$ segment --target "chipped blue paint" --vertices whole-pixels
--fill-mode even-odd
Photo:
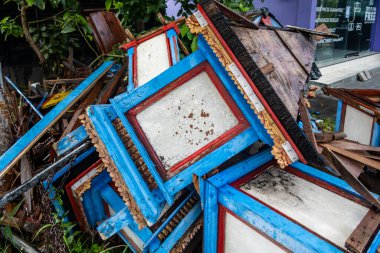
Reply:
[[[183,200],[181,204],[176,207],[176,208],[167,218],[154,233],[148,240],[144,245],[146,247],[157,237],[170,221],[173,217],[177,215],[177,214],[190,198],[195,194],[195,190],[194,190]]]
[[[170,251],[186,232],[190,227],[198,218],[201,214],[202,210],[199,201],[190,211],[181,221],[174,229],[166,239],[155,252],[158,253],[165,253]]]
[[[367,251],[367,253],[374,253],[379,252],[377,251],[380,246],[380,230],[376,235]]]
[[[157,221],[163,207],[162,198],[158,196],[162,193],[156,191],[155,195],[150,191],[148,186],[142,177],[132,159],[129,155],[117,132],[112,124],[112,121],[116,116],[111,106],[102,105],[104,106],[91,106],[86,110],[88,115],[99,138],[101,139],[110,155],[110,157],[118,168],[121,175],[130,193],[138,204],[142,213],[147,220],[153,223]],[[127,168],[130,170],[122,169],[119,168]]]
[[[130,213],[128,208],[126,207],[121,210],[115,214],[113,215],[105,221],[100,224],[97,228],[98,232],[101,234],[103,239],[107,239],[118,232],[125,227],[130,225],[133,222],[133,218]]]
[[[58,156],[62,156],[86,141],[89,137],[83,126],[80,126],[80,127],[71,132],[64,137],[59,141],[58,140],[56,151]]]
[[[113,65],[113,62],[105,62],[79,85],[66,97],[51,110],[24,135],[9,149],[0,157],[0,174],[3,173],[9,169],[11,165],[18,161],[21,157],[25,150],[27,150],[52,126],[59,118],[63,111],[67,110],[67,108],[80,98],[83,94],[89,91],[96,83],[95,81]]]
[[[134,53],[135,49],[136,48],[132,47],[127,50],[128,60],[128,82],[127,91],[130,92],[135,89],[134,76],[134,70],[133,72],[134,66]]]
[[[177,32],[174,30],[176,29],[170,28],[166,33],[166,35],[169,41],[171,55],[172,65],[174,65],[179,62],[179,52],[178,41]]]
[[[341,131],[341,124],[342,114],[343,102],[342,100],[338,100],[337,107],[336,115],[335,126],[335,132],[337,132]]]
[[[205,197],[204,204],[204,228],[203,233],[204,237],[203,238],[204,242],[208,242],[203,244],[203,253],[210,253],[217,252],[218,230],[218,198],[217,200],[218,195],[217,188],[207,181],[205,181],[205,194],[204,199]]]
[[[257,154],[223,171],[207,180],[216,187],[220,187],[226,184],[229,184],[233,182],[251,172],[252,172],[273,159],[270,148]]]
[[[371,141],[371,145],[374,146],[379,147],[380,145],[380,127],[379,122],[375,120],[375,121],[373,125],[372,136]]]

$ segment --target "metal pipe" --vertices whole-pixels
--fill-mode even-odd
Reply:
[[[24,192],[34,187],[42,181],[48,178],[52,174],[56,173],[61,167],[65,165],[72,159],[73,159],[81,153],[88,149],[91,145],[90,142],[85,142],[80,146],[63,157],[30,179],[23,184],[8,192],[0,199],[0,208],[4,207],[7,203],[13,200],[19,196]]]
[[[41,252],[35,249],[35,248],[25,241],[16,235],[12,233],[8,233],[3,229],[5,228],[0,228],[1,232],[4,237],[5,238],[10,241],[13,245],[15,247],[22,252],[31,253],[38,253]]]
[[[22,92],[17,86],[18,85],[14,84],[8,76],[5,76],[6,81],[18,92],[31,107],[37,114],[42,120],[43,116],[38,110],[32,103]]]
[[[4,228],[0,228],[1,234],[2,232],[3,237],[10,241],[13,245],[15,247],[22,252],[31,253],[38,253],[41,252],[35,249],[35,248],[25,241],[16,235],[12,233],[7,233]]]

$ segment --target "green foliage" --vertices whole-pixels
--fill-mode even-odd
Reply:
[[[29,21],[28,28],[33,40],[40,50],[46,61],[46,66],[51,73],[60,74],[60,63],[67,57],[69,47],[79,47],[80,34],[87,45],[93,50],[90,43],[89,43],[93,38],[88,22],[81,14],[80,5],[77,0],[24,0],[28,7],[33,7],[44,10],[49,3],[57,12],[49,17],[39,20]],[[2,19],[0,23],[0,31],[6,40],[10,36],[17,37],[21,37],[24,35],[19,16],[13,19],[9,16]],[[18,4],[21,0],[8,0],[6,3],[12,2]]]
[[[182,41],[186,47],[189,51],[190,52],[194,52],[196,49],[197,51],[198,45],[197,47],[198,38],[195,34],[191,33],[189,27],[188,27],[184,24],[183,23],[180,27],[180,37]],[[181,58],[184,58],[184,55],[181,55]]]
[[[0,33],[4,35],[4,39],[7,40],[8,36],[18,37],[22,37],[23,35],[23,31],[21,26],[17,24],[15,19],[11,19],[8,15],[8,17],[4,17],[0,22]]]
[[[165,0],[148,0],[144,1],[138,0],[130,0],[126,1],[114,0],[105,0],[105,6],[108,11],[112,8],[116,10],[122,24],[127,27],[131,27],[132,25],[136,25],[136,22],[142,22],[146,23],[160,11],[164,11],[166,7]]]
[[[240,12],[246,12],[250,10],[254,9],[253,1],[251,0],[220,0],[221,3],[234,10]],[[177,16],[184,16],[186,17],[192,14],[196,9],[196,4],[200,1],[198,0],[189,1],[187,0],[175,0],[175,5],[180,4],[181,7],[177,14]],[[261,0],[262,2],[265,0]]]
[[[335,120],[333,118],[329,117],[323,119],[321,119],[317,121],[317,125],[320,130],[325,133],[330,133],[334,132],[335,126]],[[314,114],[313,117],[316,117]]]

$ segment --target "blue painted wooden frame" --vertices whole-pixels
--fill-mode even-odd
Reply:
[[[58,118],[67,107],[72,104],[79,99],[82,94],[89,91],[89,89],[95,85],[95,81],[103,74],[111,68],[114,62],[105,62],[88,77],[79,85],[65,98],[59,103],[37,123],[24,135],[9,149],[0,157],[0,174],[3,173],[3,170],[8,169],[10,165],[16,161],[21,158],[20,155],[24,150],[30,148],[41,136],[51,126],[56,122]]]
[[[89,137],[83,126],[80,126],[80,127],[71,132],[61,139],[57,144],[56,152],[58,156],[61,156],[67,153],[73,149],[77,147],[88,139]]]
[[[172,66],[179,62],[180,58],[179,56],[180,56],[178,44],[178,36],[176,30],[173,28],[169,28],[165,33],[169,44],[170,56],[170,61],[172,62]],[[135,60],[134,54],[136,53],[136,49],[137,43],[135,43],[135,45],[127,49],[128,63],[128,79],[127,94],[135,89],[134,76],[136,72],[135,68],[137,64],[133,61]]]
[[[337,105],[336,117],[335,124],[335,132],[337,132],[341,131],[341,122],[342,116],[343,102],[342,100],[338,100]]]
[[[257,141],[259,138],[269,145],[273,144],[273,142],[250,107],[245,100],[215,55],[201,35],[198,40],[199,51],[198,50],[138,89],[128,94],[126,93],[118,96],[110,100],[117,114],[140,153],[162,192],[169,204],[173,204],[173,196],[182,189],[191,184],[192,174],[203,175],[209,171]],[[161,177],[158,172],[146,149],[138,137],[133,127],[124,114],[128,111],[176,80],[178,78],[207,60],[213,69],[249,123],[250,127],[223,145],[188,167],[186,169],[165,181]],[[137,169],[124,166],[118,166],[119,171],[128,170],[128,174]]]
[[[105,222],[114,217],[121,217],[126,220],[128,220],[128,228],[142,241],[144,245],[142,251],[145,252],[169,252],[173,247],[181,238],[202,213],[203,212],[199,201],[181,221],[164,241],[160,242],[157,237],[158,233],[153,232],[147,227],[140,230],[137,223],[134,221],[132,216],[129,212],[123,201],[119,196],[109,185],[105,185],[100,190],[100,194],[103,200],[114,210],[115,214],[103,222]],[[119,230],[118,234],[128,245],[134,252],[138,251],[128,239]],[[97,228],[101,235],[109,232],[101,229],[105,227],[101,225]],[[182,205],[189,199],[187,198],[184,199]],[[118,228],[120,224],[113,224]],[[125,225],[121,219],[119,222]],[[166,220],[170,220],[170,215]],[[117,218],[113,220],[117,223]],[[193,192],[188,195],[191,197]],[[108,235],[104,236],[108,238]]]
[[[129,168],[129,170],[125,169],[118,169],[119,172],[130,193],[138,205],[141,212],[148,222],[155,223],[160,215],[165,203],[163,196],[160,190],[158,189],[151,191],[127,151],[112,123],[112,122],[117,116],[112,106],[110,105],[100,105],[96,106],[91,106],[87,108],[87,114],[100,140],[106,148],[112,160],[118,168]],[[135,90],[140,90],[143,86]]]
[[[217,253],[218,229],[219,205],[223,206],[243,220],[290,250],[294,252],[342,252],[341,250],[332,245],[298,225],[294,223],[233,187],[229,185],[245,175],[254,171],[272,159],[269,149],[225,170],[206,180],[200,179],[203,190],[200,195],[204,203],[204,241],[209,242],[204,248],[205,253]],[[290,166],[303,173],[323,181],[344,191],[356,197],[361,197],[344,181],[336,177],[332,176],[299,162],[296,162]],[[373,241],[367,252],[373,252],[380,246],[380,231]]]

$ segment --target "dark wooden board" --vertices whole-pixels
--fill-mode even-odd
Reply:
[[[293,117],[296,118],[298,111],[298,103],[301,93],[305,88],[305,83],[308,77],[308,72],[307,74],[299,62],[302,62],[306,67],[311,69],[312,57],[309,55],[314,51],[315,43],[312,39],[309,43],[302,35],[295,33],[291,33],[281,36],[286,36],[287,46],[283,41],[276,33],[280,31],[266,30],[255,30],[242,27],[231,27],[250,54],[251,58],[255,61],[260,69],[269,64],[272,63],[274,67],[274,71],[265,75]],[[297,59],[293,53],[301,50],[302,53],[296,53]],[[288,50],[288,44],[293,51]],[[308,45],[303,45],[304,42]]]

